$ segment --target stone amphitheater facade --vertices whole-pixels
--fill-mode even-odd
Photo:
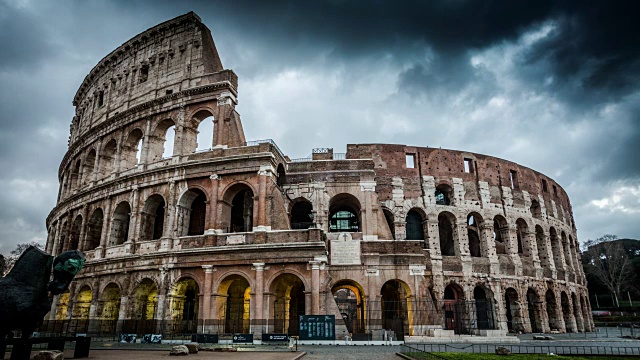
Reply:
[[[66,294],[56,297],[45,326],[68,331],[99,333],[254,333],[299,333],[299,314],[335,314],[338,340],[351,332],[353,339],[374,339],[391,335],[401,340],[461,336],[505,336],[507,332],[570,332],[593,331],[593,323],[568,194],[551,178],[514,162],[471,152],[389,144],[349,144],[345,154],[316,148],[308,159],[289,159],[272,140],[246,141],[236,108],[239,84],[235,72],[223,67],[209,30],[195,13],[189,13],[147,29],[108,54],[88,73],[73,100],[76,111],[72,124],[68,150],[59,167],[59,201],[46,220],[49,236],[46,251],[56,254],[69,249],[80,249],[87,255],[87,263]]]

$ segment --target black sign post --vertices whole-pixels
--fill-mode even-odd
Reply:
[[[253,343],[253,334],[235,334],[234,333],[232,342],[235,343]]]
[[[335,315],[300,315],[300,340],[335,340]]]

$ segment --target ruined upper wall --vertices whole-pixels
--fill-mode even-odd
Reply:
[[[231,71],[224,71],[210,32],[195,13],[191,12],[155,26],[132,38],[103,58],[86,77],[75,95],[73,103],[76,108],[76,113],[71,126],[70,144],[74,142],[83,133],[134,106],[194,87],[224,80],[232,82],[232,88],[237,89],[237,79]]]

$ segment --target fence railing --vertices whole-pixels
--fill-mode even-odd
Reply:
[[[552,353],[558,355],[620,355],[633,356],[640,355],[640,346],[589,346],[588,344],[572,345],[507,345],[485,344],[406,344],[402,346],[404,352],[415,352],[434,353],[449,352],[468,353],[495,354],[497,347],[505,348],[513,354],[548,354]]]

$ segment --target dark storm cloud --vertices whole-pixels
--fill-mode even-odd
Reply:
[[[24,70],[43,62],[46,55],[50,54],[52,49],[48,42],[45,30],[37,19],[27,12],[19,10],[10,6],[6,3],[0,1],[0,49],[0,72],[14,70]]]

